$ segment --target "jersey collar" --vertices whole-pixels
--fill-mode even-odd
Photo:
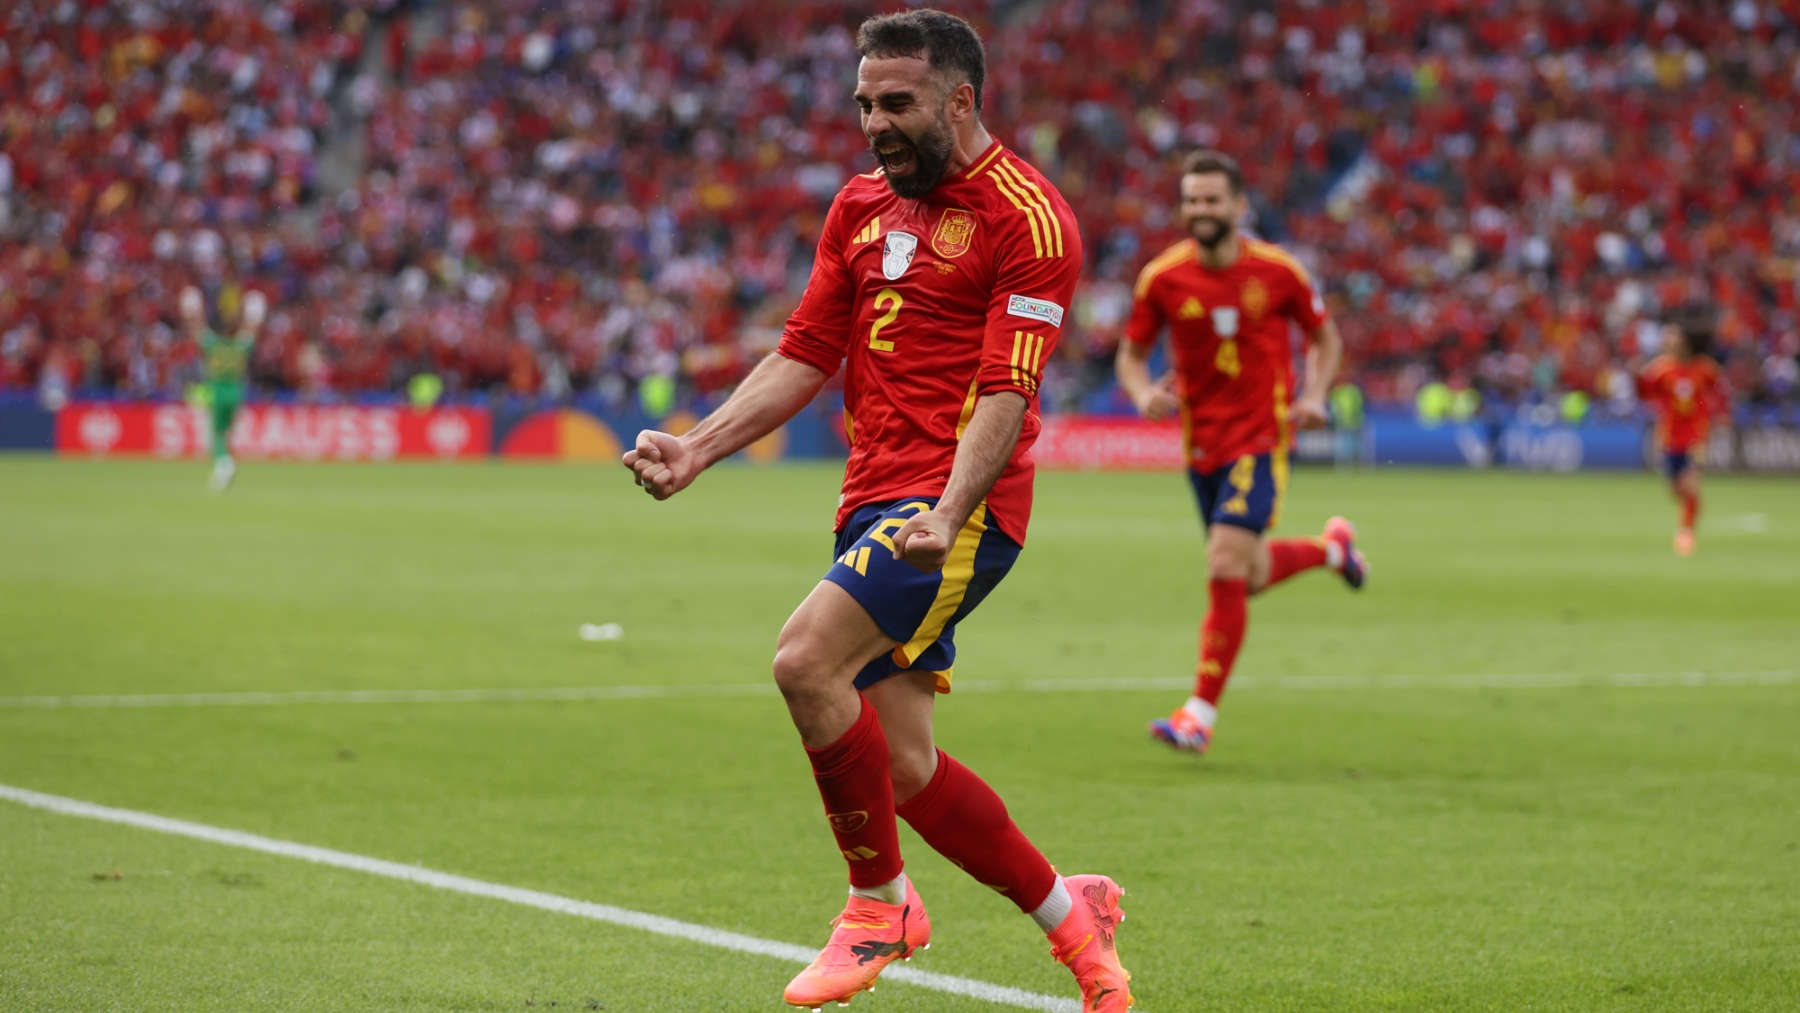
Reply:
[[[1004,149],[1003,145],[995,139],[991,144],[980,156],[975,159],[970,168],[960,175],[961,180],[972,180],[981,172],[988,168]]]

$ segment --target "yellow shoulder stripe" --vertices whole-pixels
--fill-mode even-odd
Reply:
[[[1185,240],[1169,248],[1149,261],[1141,271],[1134,287],[1134,298],[1143,299],[1156,277],[1193,256],[1189,242]]]
[[[1299,260],[1275,244],[1257,240],[1251,240],[1245,244],[1244,249],[1249,255],[1287,267],[1297,278],[1300,282],[1310,288],[1312,284],[1309,274]]]
[[[984,157],[965,174],[965,179],[973,179],[1006,149],[1003,145],[996,143],[990,153]]]
[[[1054,240],[1054,255],[1058,257],[1064,256],[1064,245],[1061,224],[1053,206],[1043,191],[1032,179],[1021,172],[1017,166],[1010,161],[996,162],[995,170],[1003,171],[1011,176],[1016,184],[1029,190],[1028,197],[1033,199]]]
[[[987,175],[995,184],[998,190],[1019,210],[1025,214],[1034,246],[1036,256],[1040,258],[1045,255],[1043,241],[1038,220],[1018,195],[995,173],[991,171]]]
[[[1008,161],[996,161],[986,174],[1000,192],[1017,208],[1026,215],[1037,257],[1051,256],[1060,257],[1064,255],[1064,243],[1060,223],[1052,207],[1041,189]]]

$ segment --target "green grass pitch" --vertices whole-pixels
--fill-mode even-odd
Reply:
[[[1682,561],[1669,552],[1673,510],[1654,477],[1300,471],[1295,476],[1282,531],[1308,534],[1337,511],[1358,521],[1375,575],[1360,596],[1315,573],[1252,603],[1251,632],[1213,754],[1200,763],[1149,744],[1142,725],[1180,702],[1181,690],[1023,692],[1020,680],[1136,680],[1187,676],[1204,595],[1201,537],[1178,475],[1045,474],[1021,564],[962,630],[958,678],[1015,685],[941,700],[939,742],[994,782],[1022,826],[1065,872],[1107,871],[1130,890],[1120,944],[1143,1010],[1792,1010],[1800,1007],[1800,586],[1800,483],[1712,477],[1698,555]],[[209,498],[202,464],[0,460],[0,696],[764,683],[776,630],[828,563],[834,467],[720,468],[673,502],[654,504],[614,469],[503,466],[244,466],[230,495]],[[795,943],[819,945],[841,901],[844,878],[793,730],[774,695],[579,701],[0,710],[0,783],[368,855]],[[0,1010],[769,1010],[795,966],[598,923],[0,802]],[[913,874],[932,909],[935,947],[911,966],[1064,996],[1072,987],[1030,922],[902,831]],[[862,1010],[975,1011],[1002,1007],[894,983],[855,1002]],[[1540,687],[1370,684],[1390,676],[1540,675],[1593,680]],[[1758,684],[1623,686],[1612,675],[1687,671],[1777,673]],[[579,625],[622,624],[622,640],[582,642]]]

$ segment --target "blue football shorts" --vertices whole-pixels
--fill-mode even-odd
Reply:
[[[903,671],[933,672],[939,692],[949,692],[955,653],[954,635],[957,624],[976,608],[1010,570],[1022,549],[993,526],[985,504],[978,507],[955,539],[945,565],[938,572],[926,573],[895,557],[892,537],[912,515],[936,507],[936,497],[913,497],[860,507],[836,536],[835,561],[823,578],[846,590],[899,646],[865,666],[854,681],[859,691]]]
[[[1203,525],[1209,527],[1216,524],[1232,525],[1260,534],[1277,526],[1287,484],[1288,462],[1285,449],[1267,453],[1241,456],[1230,464],[1209,472],[1189,469],[1189,479],[1195,493]]]

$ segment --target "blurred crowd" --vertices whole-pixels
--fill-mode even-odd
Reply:
[[[850,98],[860,6],[813,0],[274,0],[14,0],[0,17],[0,387],[176,393],[198,367],[175,323],[174,291],[201,284],[220,327],[231,327],[246,288],[267,292],[273,308],[252,366],[257,385],[321,398],[400,389],[417,373],[438,374],[452,391],[627,401],[652,377],[690,402],[718,397],[772,346],[805,281],[823,213],[843,180],[871,165]],[[1576,390],[1617,411],[1631,411],[1633,366],[1658,348],[1663,314],[1699,302],[1716,308],[1719,350],[1740,399],[1793,403],[1800,338],[1800,1],[1567,0],[995,1],[942,3],[979,24],[989,47],[989,129],[1055,180],[1082,222],[1090,258],[1068,336],[1043,385],[1049,408],[1114,408],[1109,366],[1137,268],[1181,234],[1172,209],[1176,157],[1197,144],[1225,149],[1245,165],[1259,233],[1289,246],[1315,273],[1347,339],[1349,376],[1373,402],[1408,402],[1427,384],[1477,390],[1496,403],[1546,402]]]

